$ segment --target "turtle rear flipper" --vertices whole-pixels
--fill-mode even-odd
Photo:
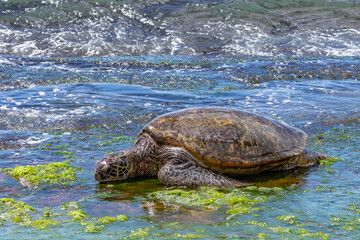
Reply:
[[[173,159],[165,164],[158,173],[158,178],[160,182],[166,185],[183,186],[195,187],[202,186],[225,187],[237,187],[249,185],[249,184],[240,182],[236,180],[226,176],[219,174],[217,174],[191,161],[186,161],[186,162]]]

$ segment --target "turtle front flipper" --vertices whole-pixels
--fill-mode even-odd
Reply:
[[[160,182],[166,185],[183,186],[195,187],[202,186],[225,187],[237,187],[249,185],[250,184],[242,183],[229,177],[219,174],[217,174],[191,161],[184,162],[180,162],[175,160],[171,160],[162,167],[158,173],[158,178]]]

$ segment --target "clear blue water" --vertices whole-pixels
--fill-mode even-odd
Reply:
[[[254,239],[261,233],[267,233],[269,239],[293,239],[299,237],[299,229],[303,228],[312,233],[323,232],[331,239],[356,239],[360,237],[359,197],[360,117],[360,34],[359,21],[360,3],[355,1],[160,1],[153,3],[142,1],[123,3],[115,1],[79,1],[75,4],[58,1],[9,1],[0,2],[0,168],[44,164],[67,160],[85,170],[78,173],[78,181],[67,186],[47,186],[37,189],[29,189],[7,175],[0,173],[0,197],[9,197],[33,206],[41,214],[44,207],[52,207],[58,211],[65,202],[78,201],[90,218],[127,214],[129,221],[109,224],[98,234],[85,233],[81,224],[71,222],[41,230],[8,222],[1,226],[0,239],[46,239],[50,237],[82,239],[122,239],[129,238],[133,229],[151,227],[144,239],[181,238],[180,234],[200,234],[206,239]],[[343,159],[329,167],[321,166],[270,175],[251,177],[258,185],[284,187],[285,191],[278,193],[266,193],[268,200],[260,205],[261,211],[228,219],[224,209],[211,210],[164,203],[147,195],[154,191],[168,189],[155,179],[139,179],[109,184],[98,184],[93,178],[94,163],[106,154],[129,147],[143,126],[157,116],[174,110],[198,106],[224,106],[245,110],[286,122],[307,132],[310,136],[308,148]],[[280,215],[295,215],[299,226],[276,220]],[[289,232],[281,232],[271,229],[279,226],[293,229]],[[256,226],[248,221],[266,222],[267,226]],[[125,141],[113,141],[115,137],[125,137]],[[314,235],[306,239],[320,239]]]

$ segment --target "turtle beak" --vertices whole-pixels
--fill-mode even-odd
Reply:
[[[95,180],[100,182],[104,181],[104,177],[102,173],[97,171],[95,173]]]

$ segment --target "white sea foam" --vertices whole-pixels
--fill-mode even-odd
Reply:
[[[28,144],[31,145],[35,144],[39,144],[48,140],[49,140],[49,138],[45,138],[41,139],[36,137],[31,137],[23,141],[24,144]]]
[[[240,2],[234,3],[234,8],[225,3],[216,3],[210,8],[207,3],[180,2],[172,6],[170,2],[157,4],[156,10],[150,11],[146,7],[149,3],[119,3],[115,1],[97,3],[98,7],[89,7],[87,1],[77,3],[82,7],[66,12],[65,1],[47,0],[35,3],[34,8],[17,10],[9,9],[3,12],[5,18],[8,22],[0,26],[0,54],[26,56],[109,56],[132,55],[157,55],[161,54],[176,55],[190,55],[206,53],[212,53],[237,55],[274,56],[307,56],[311,55],[360,56],[360,32],[353,20],[357,15],[354,9],[347,7],[339,9],[332,6],[322,9],[309,7],[276,9],[267,9],[262,13],[249,12]],[[180,10],[175,14],[167,11],[173,8]],[[0,59],[0,64],[9,62]],[[59,13],[65,17],[57,19]],[[278,22],[281,17],[288,20]],[[9,16],[19,16],[15,18],[6,18]],[[297,17],[302,12],[302,18]],[[37,12],[31,11],[37,8]],[[336,13],[337,9],[341,14]]]
[[[291,100],[287,99],[285,100],[284,101],[283,99],[282,104],[286,104],[291,102]]]
[[[0,105],[0,110],[7,110],[10,109],[6,106],[8,105],[2,105],[1,107]]]

